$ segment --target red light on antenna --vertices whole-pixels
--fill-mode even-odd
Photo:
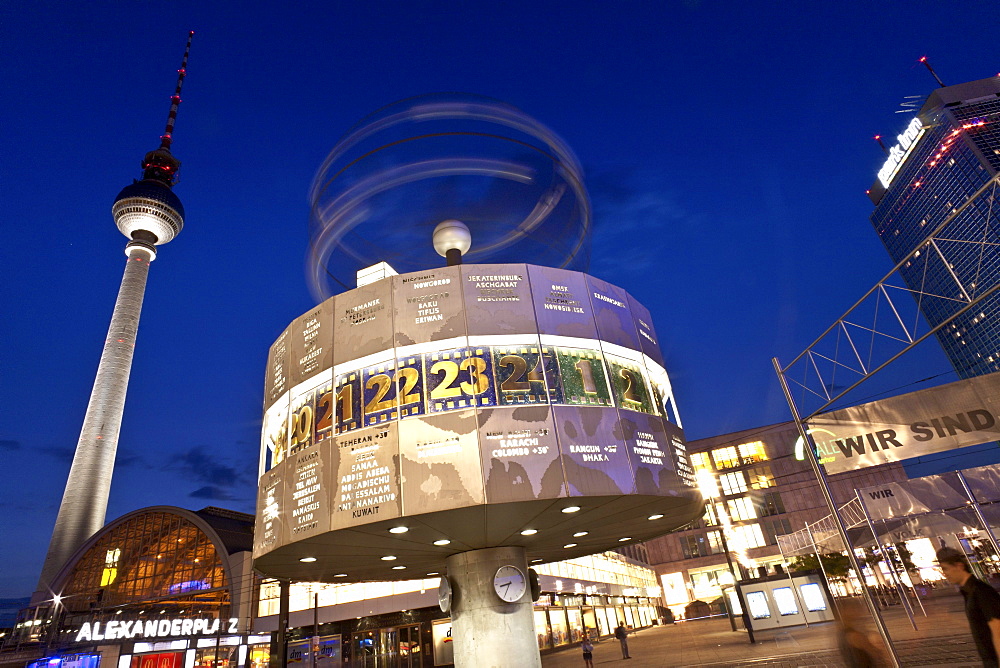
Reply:
[[[924,63],[927,61],[927,57],[925,56],[923,56],[919,58],[918,62]]]
[[[872,137],[876,140],[877,140],[881,139],[881,135],[877,134]]]

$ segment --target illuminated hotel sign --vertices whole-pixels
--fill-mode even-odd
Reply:
[[[898,143],[889,150],[889,156],[878,173],[878,177],[883,186],[887,188],[915,146],[924,131],[923,126],[919,118],[915,117],[901,134],[897,136]]]
[[[222,620],[215,618],[199,618],[193,619],[127,620],[114,620],[106,622],[84,622],[75,636],[75,642],[91,642],[101,640],[109,640],[130,639],[140,637],[145,638],[178,637],[204,635],[215,635],[221,633],[238,634],[238,618],[229,618],[227,627],[223,627]]]

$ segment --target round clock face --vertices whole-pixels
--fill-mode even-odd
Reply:
[[[494,588],[498,596],[503,600],[507,602],[516,602],[522,598],[526,590],[526,581],[523,573],[516,566],[506,565],[500,567],[496,573],[494,579]]]
[[[445,613],[449,612],[452,600],[452,590],[448,576],[441,576],[438,592],[439,604],[440,609]]]

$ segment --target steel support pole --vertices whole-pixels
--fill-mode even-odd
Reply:
[[[912,583],[912,576],[911,578],[908,571],[908,578],[911,582],[911,586],[910,588],[914,597],[921,609],[922,613],[926,618],[927,614],[916,588]],[[903,562],[903,558],[897,546],[894,543],[890,545],[895,552],[900,563],[905,569],[905,565]],[[883,525],[885,525],[885,521],[883,518]]]
[[[791,589],[797,605],[802,612],[805,625],[808,629],[809,623],[807,617],[807,612],[796,587],[783,551],[780,542],[778,543],[779,553],[781,557],[783,566],[785,569],[785,573],[788,578]],[[829,583],[827,580],[827,587],[829,591]]]
[[[822,556],[808,522],[805,522],[804,525],[807,532],[814,547],[814,552],[816,555],[819,566],[827,586],[827,590],[832,593],[833,589],[831,585],[830,580],[822,561]],[[834,604],[837,608],[839,615],[839,607],[834,598]],[[861,582],[863,588],[863,582]]]
[[[740,574],[735,568],[732,559],[725,533],[725,527],[720,525],[720,534],[729,569],[734,579],[734,587],[741,610],[741,616],[748,634],[748,639],[751,644],[755,644],[755,639],[748,610],[742,593],[739,586]],[[733,618],[730,611],[730,621],[733,626],[734,631],[736,630]],[[727,609],[730,609],[730,602],[726,601]]]
[[[978,519],[982,525],[994,549],[995,554],[1000,558],[1000,547],[992,530],[982,513],[980,505],[978,501],[968,485],[964,475],[960,470],[957,474],[965,492],[969,499]]]
[[[912,608],[907,600],[900,581],[891,560],[890,556],[885,548],[882,544],[877,534],[866,505],[859,490],[856,489],[855,492],[867,524],[872,533],[875,545],[879,547],[895,588],[913,629],[918,631],[913,614]]]
[[[834,501],[825,472],[818,461],[815,444],[805,428],[780,365],[776,356],[772,362],[784,395],[800,436],[803,440],[807,456],[827,506],[836,525],[851,565],[855,570],[861,582],[863,596],[892,662],[893,668],[900,668],[900,662],[884,621],[863,580],[863,572],[853,549],[845,526]]]

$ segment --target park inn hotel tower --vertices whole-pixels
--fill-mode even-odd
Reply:
[[[885,142],[888,154],[868,195],[876,207],[870,218],[893,262],[898,264],[952,214],[957,214],[939,243],[951,246],[944,252],[952,264],[909,262],[898,270],[909,287],[918,292],[922,284],[927,291],[945,290],[954,284],[948,272],[953,270],[966,285],[981,286],[984,290],[1000,281],[1000,254],[992,250],[1000,227],[1000,203],[994,201],[994,187],[979,190],[1000,172],[1000,75],[989,78],[940,88],[932,92],[916,116],[894,140]],[[964,379],[1000,370],[1000,294],[994,294],[960,316],[935,334],[959,377]],[[940,299],[922,299],[920,309],[931,328],[937,326],[955,310],[955,305]]]

